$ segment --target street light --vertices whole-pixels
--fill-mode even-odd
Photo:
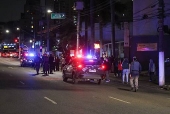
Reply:
[[[47,51],[48,53],[49,51],[49,15],[48,14],[50,14],[52,12],[49,8],[47,11]]]
[[[20,45],[21,41],[20,42],[21,39],[20,30],[21,29],[17,27],[17,31],[19,31],[19,37],[18,38],[19,42],[18,40],[19,48],[19,58],[17,59],[20,59],[21,55],[21,43]]]
[[[9,30],[6,30],[6,33],[9,33]]]

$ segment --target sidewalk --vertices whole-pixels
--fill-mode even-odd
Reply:
[[[140,76],[139,79],[140,86],[148,87],[153,88],[160,88],[159,85],[158,80],[159,82],[158,76],[155,76],[154,80],[151,82],[149,81],[149,77],[147,73],[148,72],[143,71]],[[110,79],[116,82],[121,83],[122,83],[122,77],[116,77],[115,78],[114,73],[110,73]],[[168,81],[170,80],[166,81],[164,86],[162,88],[166,90],[170,90],[170,81]]]

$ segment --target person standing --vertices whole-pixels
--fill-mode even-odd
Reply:
[[[155,64],[152,59],[150,59],[149,66],[149,72],[148,70],[150,78],[149,81],[152,81],[153,75],[154,77],[155,69]]]
[[[43,64],[44,72],[44,76],[48,76],[49,68],[49,58],[47,54],[44,54],[43,59]]]
[[[60,60],[58,56],[55,56],[54,61],[55,61],[54,65],[54,69],[55,71],[59,71],[59,68]]]
[[[118,62],[118,77],[121,77],[122,75],[122,63],[120,59]]]
[[[140,73],[142,69],[141,64],[138,62],[136,57],[133,57],[133,60],[130,66],[130,79],[131,91],[135,90],[133,91],[137,92],[138,88],[138,80]]]
[[[114,60],[114,74],[116,78],[118,75],[118,59],[116,57]]]
[[[61,72],[66,63],[66,61],[64,57],[62,57],[61,60]]]
[[[106,79],[106,82],[110,82],[109,75],[111,66],[110,68],[110,64],[108,58],[105,58],[104,63],[103,63],[105,66]]]
[[[49,59],[49,68],[50,74],[53,74],[54,64],[53,60],[54,62],[54,58],[52,54],[50,54]]]
[[[123,71],[122,76],[122,82],[124,85],[125,79],[126,77],[126,82],[128,85],[129,77],[128,79],[130,71],[130,66],[129,62],[127,58],[124,58],[123,62],[122,63],[122,67]]]
[[[39,75],[39,71],[42,61],[42,59],[41,59],[39,54],[38,53],[34,60],[35,64],[35,69],[37,73],[37,75]]]

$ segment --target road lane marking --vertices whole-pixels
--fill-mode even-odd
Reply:
[[[110,99],[112,99],[122,102],[129,104],[131,104],[131,103],[120,99],[109,96]]]
[[[53,103],[54,104],[58,104],[56,102],[47,97],[44,97],[45,99]]]
[[[24,85],[25,83],[21,81],[19,82]]]

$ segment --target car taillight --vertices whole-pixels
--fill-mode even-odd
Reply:
[[[104,69],[107,67],[104,65],[102,65],[101,68]]]

